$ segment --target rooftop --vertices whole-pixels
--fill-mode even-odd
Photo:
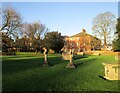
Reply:
[[[90,35],[91,34],[87,34],[85,29],[81,29],[83,30],[79,33],[69,37],[78,37],[86,35]]]

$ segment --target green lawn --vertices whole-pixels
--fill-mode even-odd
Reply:
[[[69,61],[65,61],[61,59],[61,55],[59,54],[51,54],[48,59],[52,66],[48,67],[43,67],[43,56],[42,54],[28,53],[19,53],[15,56],[3,56],[2,59],[2,85],[3,91],[118,91],[118,81],[111,81],[100,78],[104,76],[104,68],[102,64],[102,62],[110,63],[115,62],[114,57],[115,56],[109,55],[110,56],[105,55],[97,56],[74,56],[74,60],[72,61],[76,64],[77,68],[74,69],[66,68],[65,67]]]

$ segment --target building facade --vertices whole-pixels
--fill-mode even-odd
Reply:
[[[81,29],[83,30],[79,33],[72,36],[68,37],[65,38],[65,44],[64,45],[67,50],[70,50],[68,49],[73,48],[75,53],[80,52],[90,51],[93,50],[101,49],[101,40],[96,37],[93,36],[85,32],[87,31],[85,29]]]

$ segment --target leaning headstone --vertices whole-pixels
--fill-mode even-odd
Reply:
[[[65,60],[70,60],[70,56],[69,52],[62,52],[62,59]]]
[[[68,51],[67,50],[66,46],[65,46],[61,49],[62,53],[62,59],[65,60],[70,60],[70,55]]]
[[[47,52],[48,52],[46,47],[43,48],[44,52],[44,59],[43,66],[50,66],[48,65],[47,56]]]
[[[75,68],[75,66],[73,62],[72,63],[73,58],[72,60],[73,54],[72,50],[71,48],[69,54],[70,60],[68,64],[67,64],[66,68]]]
[[[120,80],[120,64],[118,63],[114,63],[110,64],[106,63],[102,63],[104,66],[105,70],[105,74],[104,78],[108,80]]]

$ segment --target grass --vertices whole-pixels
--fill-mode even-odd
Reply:
[[[69,61],[62,60],[60,54],[51,54],[48,59],[52,66],[48,67],[43,67],[43,56],[42,54],[28,53],[17,53],[17,55],[15,56],[3,56],[2,59],[2,90],[5,91],[118,91],[118,81],[111,81],[100,78],[104,76],[104,68],[102,64],[104,62],[108,63],[112,63],[115,62],[114,58],[115,57],[111,55],[91,56],[74,56],[74,60],[73,61],[77,67],[78,68],[73,69],[65,68],[65,67]]]

